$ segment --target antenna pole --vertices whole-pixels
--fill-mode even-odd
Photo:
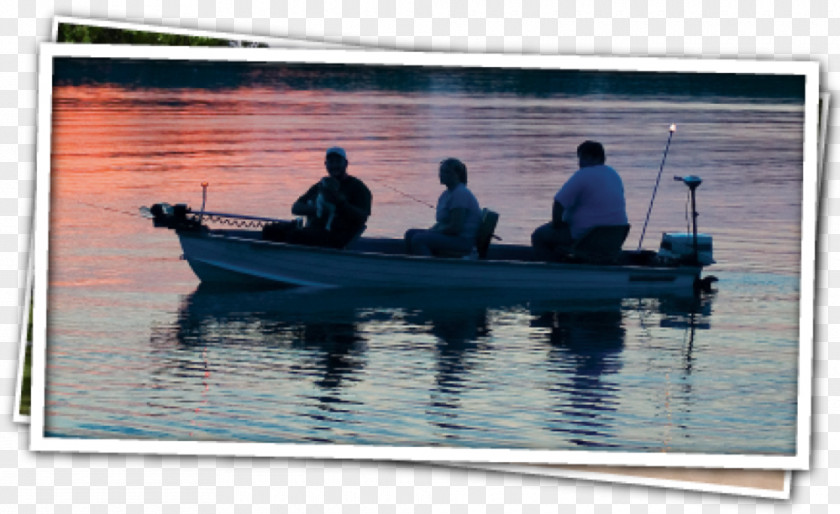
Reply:
[[[645,220],[641,234],[637,252],[641,251],[642,244],[652,209],[655,197],[660,181],[662,173],[672,137],[676,129],[676,125],[672,124],[669,129],[669,135],[664,152],[659,171]]]
[[[210,183],[206,182],[202,182],[201,187],[202,185],[202,204],[198,222],[201,223],[205,210],[206,201],[207,195],[207,189]]]

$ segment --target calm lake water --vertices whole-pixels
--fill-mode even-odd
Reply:
[[[785,79],[691,78],[662,75],[598,74],[542,76],[438,70],[400,72],[346,68],[259,66],[210,69],[205,66],[114,63],[57,62],[54,94],[48,356],[45,433],[55,437],[278,442],[787,455],[795,453],[803,110],[800,90]],[[368,235],[400,237],[407,228],[431,225],[435,212],[406,194],[433,204],[440,192],[436,163],[448,156],[460,157],[469,166],[470,186],[482,205],[501,212],[498,233],[505,242],[526,243],[532,229],[549,218],[553,193],[576,168],[575,146],[587,138],[604,142],[608,160],[624,177],[631,231],[624,248],[637,247],[671,123],[677,125],[643,244],[655,249],[662,232],[686,230],[687,189],[672,176],[698,174],[704,181],[698,192],[699,229],[714,236],[718,293],[701,298],[616,298],[512,297],[504,292],[368,293],[293,290],[265,292],[203,290],[183,260],[175,235],[134,214],[140,206],[162,201],[201,204],[201,182],[209,182],[208,210],[287,218],[293,200],[323,174],[323,150],[336,143],[347,148],[351,173],[366,181],[375,198]]]

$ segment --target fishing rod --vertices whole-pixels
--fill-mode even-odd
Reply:
[[[431,204],[408,193],[406,193],[390,185],[379,179],[373,178],[368,179],[376,182],[385,187],[405,197],[422,204],[432,209],[436,209],[436,207]],[[204,207],[206,200],[207,187],[208,183],[203,181],[202,186],[203,190],[202,207],[202,211],[204,211]]]
[[[644,224],[642,230],[637,252],[641,251],[642,244],[652,209],[653,204],[660,181],[665,162],[673,135],[676,130],[676,124],[671,124],[669,128],[669,136],[665,148],[659,171],[654,188]]]
[[[202,192],[202,205],[199,214],[199,224],[203,215],[214,216],[220,216],[237,217],[237,216],[224,213],[215,213],[205,211],[207,196],[208,182],[201,182]],[[404,192],[396,188],[385,183],[378,179],[370,179],[408,198],[436,210],[435,206],[410,194]],[[143,217],[151,217],[151,211],[146,207],[140,207],[140,215]],[[262,221],[279,221],[274,219],[249,216],[242,216],[244,218]],[[127,215],[132,213],[123,212]]]

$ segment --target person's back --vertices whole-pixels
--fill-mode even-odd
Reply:
[[[627,220],[623,182],[617,172],[611,167],[604,164],[599,164],[581,168],[572,176],[555,196],[555,200],[561,203],[564,207],[563,219],[569,225],[572,239],[578,240],[589,229],[595,226],[627,224]]]

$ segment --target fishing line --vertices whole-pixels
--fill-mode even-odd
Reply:
[[[429,203],[414,196],[404,192],[378,179],[370,177],[370,180],[374,181],[395,192],[410,199],[422,204],[432,209],[437,209],[436,206]],[[491,238],[502,241],[502,238],[496,234],[492,234]]]
[[[141,214],[136,212],[132,212],[108,206],[96,204],[89,203],[84,201],[73,198],[72,200],[80,204],[85,205],[90,207],[104,210],[118,213],[134,217],[146,218]]]
[[[435,210],[437,208],[429,203],[410,194],[404,192],[382,181],[382,180],[370,177],[369,180],[376,182],[385,187],[405,197],[415,201]]]

